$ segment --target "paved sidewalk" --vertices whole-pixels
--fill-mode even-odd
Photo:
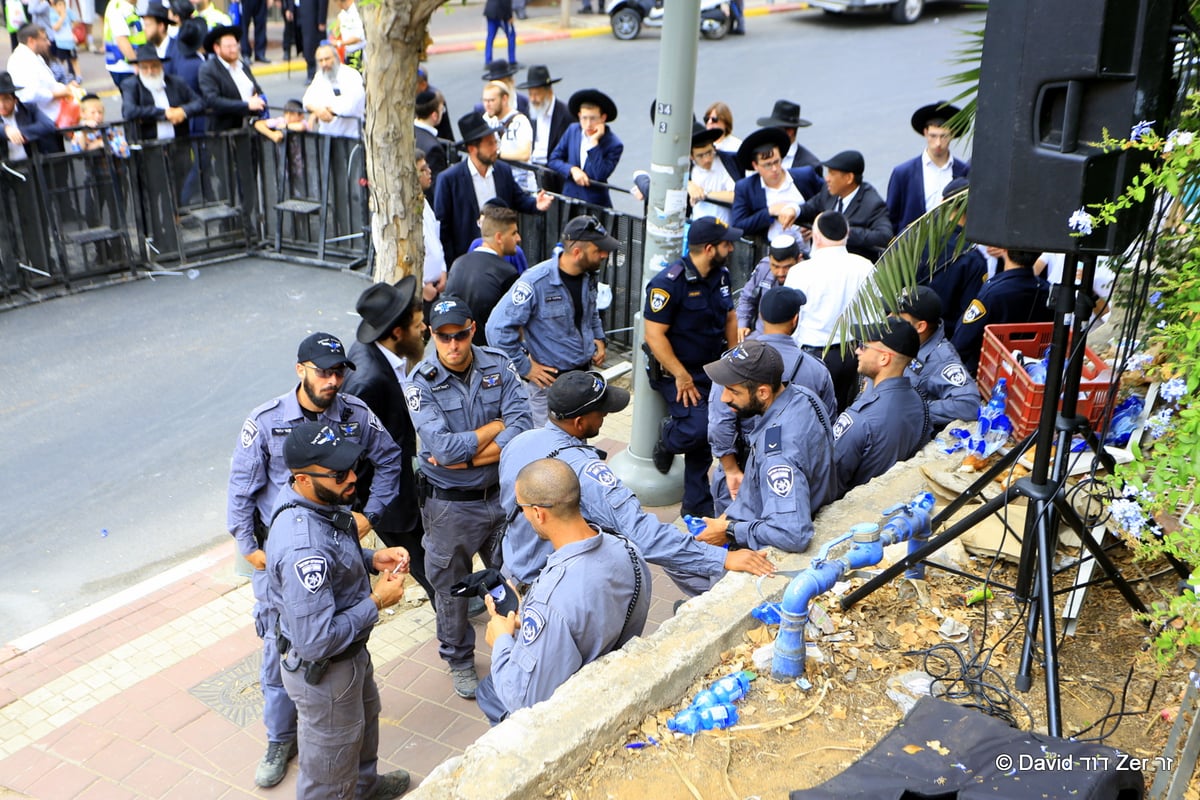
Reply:
[[[0,647],[0,796],[61,800],[123,800],[135,798],[286,798],[294,795],[295,765],[279,787],[256,791],[252,777],[265,745],[257,680],[260,648],[250,616],[253,599],[247,580],[234,576],[232,541],[108,601]],[[383,703],[380,727],[380,770],[406,768],[418,782],[446,758],[459,754],[489,727],[475,703],[457,698],[438,652],[433,613],[425,601],[383,616],[369,642]],[[654,594],[647,634],[672,615],[672,604],[683,595],[655,567]],[[597,445],[613,454],[627,445],[632,415],[629,409],[610,418]],[[490,665],[482,618],[476,621],[478,670],[484,675]],[[664,520],[677,517],[678,506],[655,509]],[[421,595],[420,587],[410,581],[409,597]]]

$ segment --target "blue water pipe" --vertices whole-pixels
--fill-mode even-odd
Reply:
[[[814,598],[830,590],[841,577],[849,571],[876,565],[882,560],[884,547],[908,540],[910,554],[923,546],[930,535],[930,516],[936,500],[931,493],[923,492],[906,504],[898,504],[885,509],[880,516],[887,518],[882,530],[873,522],[855,524],[849,531],[824,545],[806,570],[792,579],[784,593],[781,605],[781,621],[774,647],[772,678],[777,681],[791,681],[803,675],[805,668],[805,647],[804,630],[809,618],[809,605]],[[855,545],[841,557],[830,560],[828,555],[832,549],[851,539]],[[921,579],[925,569],[919,564],[906,572],[908,578]]]

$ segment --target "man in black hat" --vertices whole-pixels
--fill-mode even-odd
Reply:
[[[526,80],[516,86],[529,91],[529,109],[527,113],[534,129],[534,144],[530,161],[535,164],[546,165],[549,157],[572,121],[570,113],[565,103],[554,95],[553,85],[562,79],[552,78],[548,66],[534,65],[528,68]],[[562,176],[548,170],[539,173],[541,184],[547,191],[561,193],[563,185]]]
[[[699,540],[717,546],[728,544],[755,549],[772,546],[788,552],[802,552],[808,548],[814,532],[812,517],[825,503],[832,501],[836,487],[833,434],[824,404],[810,389],[795,382],[784,384],[784,363],[776,349],[759,340],[747,340],[703,367],[713,384],[724,387],[720,398],[743,420],[754,420],[753,431],[747,435],[748,454],[742,481],[732,503],[721,517],[707,516],[705,529],[696,536]]]
[[[782,161],[788,168],[811,167],[820,175],[822,164],[820,159],[797,141],[797,132],[798,128],[811,126],[812,122],[801,117],[799,104],[783,99],[776,101],[770,116],[758,119],[756,124],[762,127],[775,127],[784,131],[789,145],[781,150]]]
[[[858,333],[860,343],[856,349],[859,373],[872,383],[837,419],[833,427],[838,488],[836,498],[884,473],[897,462],[909,459],[931,439],[932,431],[928,406],[918,391],[905,376],[905,371],[921,350],[919,335],[912,325],[898,317],[890,317],[883,322],[864,326]]]
[[[933,289],[927,286],[919,286],[902,293],[897,306],[897,314],[912,325],[920,337],[920,349],[916,358],[911,361],[905,373],[928,403],[932,425],[936,431],[957,420],[970,420],[976,417],[980,401],[977,385],[971,378],[954,347],[946,337],[942,323],[943,309],[941,300]]]
[[[863,180],[865,161],[859,151],[847,150],[825,161],[825,185],[816,196],[807,200],[800,210],[797,222],[810,228],[817,215],[825,211],[837,211],[845,216],[850,226],[847,248],[852,253],[858,254],[874,262],[893,238],[893,230],[886,205],[875,189]]]
[[[514,76],[521,68],[519,64],[503,59],[496,59],[486,63],[484,72],[481,77],[484,82],[499,81],[506,84],[510,90],[510,97],[516,96],[517,111],[529,116],[529,99],[526,95],[518,93]],[[481,114],[485,112],[482,102],[475,104],[474,110]]]
[[[913,130],[924,137],[926,146],[921,155],[900,164],[893,169],[887,188],[887,208],[894,231],[898,234],[913,221],[940,204],[944,188],[954,179],[967,177],[970,167],[968,163],[951,156],[950,147],[954,134],[946,124],[949,119],[960,112],[959,108],[943,101],[922,106],[913,113],[911,123]]]
[[[204,99],[195,95],[181,79],[164,73],[163,63],[154,44],[147,43],[136,47],[134,61],[137,79],[126,83],[122,88],[122,113],[127,125],[130,142],[182,138],[189,136],[189,119],[204,112]],[[176,164],[177,178],[182,178],[190,167],[190,149],[179,148],[187,158],[185,163]]]
[[[214,28],[205,38],[204,47],[213,55],[201,68],[198,76],[202,95],[212,114],[208,130],[219,132],[243,127],[248,119],[259,116],[266,108],[266,100],[248,65],[241,58],[240,44],[241,28],[229,26]]]
[[[774,127],[758,129],[744,139],[737,152],[737,160],[742,170],[753,170],[755,174],[739,179],[735,186],[732,216],[733,224],[752,236],[759,236],[771,239],[784,233],[801,239],[801,233],[796,224],[796,219],[804,202],[820,192],[823,184],[819,175],[811,166],[784,169],[782,156],[787,144],[787,137],[781,129]]]
[[[177,0],[172,6],[171,12],[179,22],[176,36],[167,38],[167,47],[165,55],[169,60],[164,61],[164,72],[182,79],[197,96],[202,96],[199,87],[199,71],[205,60],[200,52],[207,29],[203,20],[192,16],[193,10],[189,0]],[[205,119],[202,115],[193,118],[191,128],[194,134],[203,132]]]
[[[488,125],[481,114],[473,112],[459,119],[459,129],[463,138],[456,146],[466,150],[467,158],[442,172],[437,181],[433,209],[441,225],[441,237],[447,264],[469,251],[471,242],[479,235],[478,222],[483,205],[494,197],[522,213],[540,213],[549,208],[552,198],[542,190],[535,196],[518,188],[510,167],[498,158],[498,143],[495,130]]]
[[[356,498],[357,473],[364,449],[328,421],[303,422],[291,430],[283,443],[282,458],[290,474],[272,512],[265,573],[269,603],[280,611],[277,631],[284,684],[298,711],[300,748],[296,796],[304,800],[348,796],[377,800],[399,797],[409,787],[410,775],[402,768],[383,775],[378,774],[379,714],[382,707],[366,643],[382,609],[402,601],[411,556],[400,546],[376,550],[362,549],[348,505]],[[373,589],[371,574],[381,575]]]
[[[157,54],[164,63],[168,61],[173,40],[169,35],[169,28],[173,23],[170,9],[158,0],[152,0],[141,15],[141,19],[146,42],[155,48]]]
[[[608,96],[596,89],[583,89],[572,95],[568,103],[569,112],[579,120],[569,126],[549,157],[549,166],[564,178],[563,195],[596,205],[612,208],[611,198],[607,188],[592,186],[592,182],[607,182],[616,168],[624,149],[623,144],[607,125],[617,119],[617,106]]]
[[[495,203],[486,203],[481,212],[481,227],[482,243],[454,261],[450,268],[444,292],[461,298],[466,301],[468,307],[482,309],[484,314],[490,313],[518,278],[518,271],[508,258],[516,254],[521,239],[518,229],[519,216],[515,210]],[[477,325],[473,340],[476,345],[483,346],[489,344],[484,325]]]
[[[353,514],[357,536],[365,536],[396,494],[402,458],[401,451],[363,400],[340,392],[347,370],[355,367],[340,341],[331,334],[320,332],[307,336],[299,345],[295,370],[300,384],[254,410],[244,423],[232,456],[227,501],[227,524],[239,553],[253,566],[252,583],[256,601],[254,616],[256,631],[264,641],[259,683],[264,697],[263,717],[269,746],[256,770],[255,783],[261,787],[275,786],[284,778],[289,760],[296,755],[296,707],[283,686],[276,637],[278,610],[268,601],[265,544],[279,493],[288,486],[290,472],[282,456],[284,442],[293,429],[310,420],[329,427],[344,441],[362,445],[375,471],[364,512]]]
[[[6,161],[23,160],[29,156],[29,152],[24,145],[35,144],[43,148],[53,148],[56,132],[55,124],[35,108],[21,103],[17,97],[17,93],[22,87],[15,85],[10,74],[5,71],[0,73],[0,121],[3,125],[7,141]]]
[[[396,284],[379,283],[367,288],[358,299],[356,309],[361,318],[349,355],[357,367],[346,378],[342,392],[360,398],[375,412],[383,426],[404,453],[415,454],[417,450],[415,430],[405,402],[403,383],[409,372],[424,356],[424,316],[421,304],[415,298],[417,279],[407,275]],[[393,500],[380,513],[374,528],[376,534],[388,547],[404,547],[411,556],[411,574],[424,588],[432,605],[436,594],[425,573],[425,554],[421,541],[424,531],[419,511],[412,458],[401,458],[399,477],[399,489]],[[374,467],[366,466],[360,472],[359,501],[368,502]]]
[[[742,174],[734,154],[716,149],[715,142],[724,134],[720,128],[709,129],[694,119],[690,149],[692,166],[688,179],[687,187],[693,217],[713,216],[727,223],[731,221],[731,208],[734,198],[735,184]]]

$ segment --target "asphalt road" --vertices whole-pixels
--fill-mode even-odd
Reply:
[[[11,640],[225,541],[225,488],[229,457],[247,412],[294,384],[294,347],[311,330],[329,330],[350,341],[357,321],[352,308],[365,283],[358,275],[249,260],[202,269],[198,278],[169,277],[118,286],[0,313],[0,430],[5,431],[0,463],[6,497],[0,531],[0,557],[8,573],[0,586],[0,642]],[[936,8],[938,14],[906,28],[871,19],[834,19],[812,11],[752,18],[749,36],[700,43],[696,103],[700,109],[718,98],[733,108],[736,134],[746,135],[779,97],[797,101],[813,126],[801,132],[803,143],[822,157],[850,147],[865,153],[868,180],[884,191],[891,166],[920,152],[921,141],[907,123],[915,107],[952,94],[940,82],[955,69],[947,60],[965,41],[961,31],[982,25],[982,13]],[[613,127],[626,146],[614,183],[628,186],[632,172],[649,164],[651,140],[648,110],[658,81],[659,33],[651,30],[632,43],[605,36],[543,43],[518,50],[521,62],[550,64],[561,96],[592,85],[609,92],[622,112]],[[429,64],[433,81],[446,95],[453,116],[465,113],[479,96],[482,53],[439,55]],[[262,82],[273,104],[303,93],[303,75],[266,77]]]

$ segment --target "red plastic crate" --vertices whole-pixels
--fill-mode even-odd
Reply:
[[[985,327],[978,372],[978,387],[982,398],[989,398],[999,377],[1007,378],[1007,414],[1012,422],[1015,438],[1022,439],[1034,431],[1039,423],[1043,402],[1044,386],[1035,383],[1012,355],[1014,349],[1033,359],[1040,359],[1052,342],[1054,323],[1030,323],[1024,324],[990,325]],[[1098,428],[1110,394],[1111,370],[1108,364],[1086,346],[1077,407],[1077,413],[1088,418],[1094,428]]]

